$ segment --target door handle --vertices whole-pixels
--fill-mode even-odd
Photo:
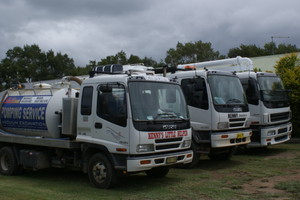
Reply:
[[[95,123],[95,128],[97,129],[101,129],[102,127],[102,123],[98,122]]]

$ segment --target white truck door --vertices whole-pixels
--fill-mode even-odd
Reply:
[[[96,92],[95,108],[96,110],[94,113],[93,133],[93,137],[100,140],[104,143],[106,143],[111,152],[115,152],[119,150],[124,152],[126,148],[128,153],[129,149],[129,130],[127,110],[127,103],[125,86],[119,83],[104,83],[99,85],[98,86]]]

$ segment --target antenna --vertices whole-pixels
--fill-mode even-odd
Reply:
[[[274,56],[274,48],[275,44],[274,42],[273,39],[276,38],[291,38],[288,36],[271,36],[272,43],[273,44],[274,44],[273,46],[272,44],[272,56],[273,54]]]

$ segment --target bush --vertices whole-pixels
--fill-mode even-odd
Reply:
[[[280,76],[286,89],[291,91],[289,93],[292,113],[293,133],[293,137],[300,137],[300,60],[297,56],[297,54],[290,54],[280,59],[277,63],[275,67],[275,69],[276,73]]]

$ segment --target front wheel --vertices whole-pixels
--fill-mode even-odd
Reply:
[[[98,188],[102,188],[106,189],[110,188],[115,184],[117,180],[116,173],[112,165],[106,156],[100,153],[97,153],[90,158],[88,166],[88,174],[90,182],[96,187]]]
[[[150,170],[144,172],[147,174],[147,176],[156,178],[165,177],[168,173],[170,168],[167,166],[162,166],[164,167],[159,167],[153,168]]]
[[[13,175],[17,174],[20,170],[20,168],[17,162],[17,159],[12,148],[7,146],[0,149],[0,173],[4,175]]]

